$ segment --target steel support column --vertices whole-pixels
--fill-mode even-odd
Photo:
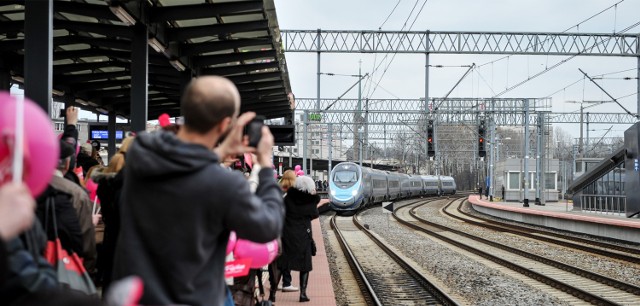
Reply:
[[[116,114],[113,110],[108,112],[108,142],[107,146],[108,154],[108,160],[111,161],[111,158],[115,155],[116,151]],[[123,139],[124,137],[126,135],[123,135]]]
[[[542,120],[541,121],[542,114],[538,112],[536,130],[537,135],[536,140],[536,182],[535,186],[536,190],[535,201],[535,205],[541,205],[540,198],[542,194],[540,183],[541,183],[541,174],[542,166],[541,161],[542,155],[541,151],[542,151]]]
[[[529,185],[528,164],[529,156],[529,100],[525,99],[524,137],[524,158],[523,162],[524,188],[524,192],[523,207],[529,207],[529,201],[528,197]]]
[[[141,23],[137,23],[132,29],[134,33],[132,41],[131,66],[131,115],[131,128],[133,132],[146,131],[146,126],[148,111],[148,30],[147,26]]]
[[[495,172],[494,174],[495,167],[494,165],[496,161],[494,156],[495,150],[495,128],[496,130],[494,118],[495,114],[495,101],[491,101],[491,115],[489,119],[489,124],[490,140],[491,144],[489,147],[490,152],[489,153],[489,175],[490,181],[488,186],[489,190],[490,201],[493,201],[494,194],[495,188]]]
[[[191,81],[193,76],[191,69],[187,68],[186,70],[181,72],[180,75],[180,96],[182,97],[184,93],[184,92]]]
[[[318,52],[317,53],[317,93],[316,110],[319,111],[320,109],[320,89],[321,67],[321,51],[320,53],[321,47],[321,29],[317,29],[317,34],[318,32],[316,44]]]
[[[589,150],[589,112],[587,112],[586,115],[586,135],[585,146],[583,154],[583,157],[588,157],[587,153]]]
[[[424,92],[424,109],[425,113],[430,113],[429,104],[429,85],[428,87],[429,81],[429,53],[425,53],[425,69]],[[428,145],[426,145],[425,148],[425,165],[427,166],[429,161],[428,150]],[[428,124],[428,120],[424,122],[426,123],[424,124]],[[431,119],[430,115],[427,119]],[[437,143],[434,138],[434,143]],[[437,152],[436,150],[436,154],[437,156]]]
[[[329,177],[332,169],[332,140],[333,136],[332,135],[333,131],[332,126],[333,128],[333,124],[329,123],[328,126],[328,168],[327,173]]]
[[[25,35],[24,46],[25,50],[24,63],[24,76],[25,96],[28,97],[38,104],[46,113],[50,112],[52,96],[52,78],[53,38],[53,0],[27,0],[25,3],[25,18],[24,25]]]
[[[359,164],[362,168],[363,152],[363,135],[360,129],[364,120],[362,114],[362,94],[361,77],[362,79],[361,70],[361,60],[359,66],[358,79],[359,77],[358,84],[358,98],[357,109],[358,115],[356,123],[356,128],[358,128],[354,131],[358,136],[358,143],[357,141],[359,152]]]
[[[541,172],[539,186],[540,184],[540,205],[544,206],[546,202],[545,194],[546,186],[546,166],[545,159],[547,158],[546,153],[545,146],[546,148],[545,139],[545,132],[546,118],[545,120],[546,114],[542,112],[539,117],[540,124],[541,128],[541,142],[540,147],[541,145],[540,156],[540,170]]]
[[[308,136],[308,117],[309,111],[305,109],[303,116],[303,162],[302,169],[306,175],[311,174],[307,172],[307,164],[308,148],[307,144]]]
[[[2,67],[1,62],[0,63],[0,90],[2,90],[9,91],[11,86],[11,76],[10,71],[8,68]]]

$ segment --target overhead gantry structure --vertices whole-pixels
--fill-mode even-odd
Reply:
[[[319,30],[281,30],[284,52],[302,52],[317,53],[317,98],[313,99],[298,99],[297,112],[303,114],[305,129],[308,124],[319,124],[338,125],[354,133],[354,145],[363,145],[357,130],[365,128],[368,139],[387,139],[390,131],[403,131],[420,135],[427,118],[432,119],[439,125],[460,125],[465,126],[476,124],[480,118],[488,119],[491,143],[495,142],[495,126],[523,125],[527,135],[529,120],[544,134],[545,127],[552,123],[579,122],[580,115],[572,113],[551,114],[550,101],[532,98],[504,99],[496,97],[487,99],[433,98],[429,96],[429,54],[482,54],[537,55],[633,57],[637,58],[637,81],[636,90],[640,89],[640,34],[612,33],[540,33],[510,32],[405,31],[355,31]],[[425,54],[424,99],[355,100],[339,101],[322,99],[320,93],[321,53],[378,53]],[[637,121],[638,115],[622,113],[591,113],[590,122],[633,124]],[[436,131],[436,161],[440,156],[437,138],[442,135]],[[308,122],[309,113],[322,120],[315,122]],[[461,139],[462,142],[475,144],[474,139]],[[637,110],[640,110],[640,94],[637,98]],[[538,101],[547,106],[537,108]],[[456,150],[466,151],[458,146]]]

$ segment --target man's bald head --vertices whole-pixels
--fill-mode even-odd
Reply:
[[[238,115],[240,103],[240,96],[238,91],[234,84],[226,78],[215,76],[206,76],[193,79],[185,90],[181,102],[181,111],[184,118],[184,125],[189,129],[202,134],[206,133],[223,121],[227,117],[234,117]]]

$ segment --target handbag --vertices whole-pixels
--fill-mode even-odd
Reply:
[[[234,283],[230,288],[234,302],[235,306],[252,306],[254,300],[255,288],[256,270],[253,268],[247,276],[239,277],[234,278]]]
[[[48,221],[51,217],[54,233],[55,241],[47,241],[45,252],[45,258],[54,268],[59,284],[64,287],[72,290],[81,292],[90,295],[94,295],[98,293],[89,275],[83,266],[82,259],[76,254],[72,252],[68,252],[62,247],[61,242],[58,236],[57,225],[55,211],[55,202],[49,197],[46,202],[45,217],[45,229],[48,229]]]

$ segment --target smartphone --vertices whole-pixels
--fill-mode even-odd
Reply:
[[[66,110],[64,109],[60,109],[59,117],[62,118],[66,117]]]
[[[260,116],[256,116],[253,120],[248,123],[246,127],[246,132],[245,134],[249,136],[249,146],[256,148],[261,138],[262,130],[263,125],[264,127],[264,117]]]

